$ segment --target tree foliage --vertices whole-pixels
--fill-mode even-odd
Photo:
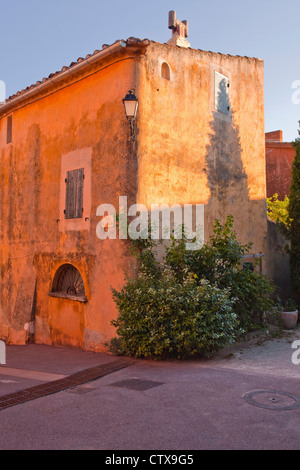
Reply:
[[[267,214],[270,219],[278,224],[280,231],[286,236],[288,236],[291,225],[292,220],[289,214],[289,196],[285,196],[284,200],[278,200],[278,194],[276,193],[271,197],[267,199]]]

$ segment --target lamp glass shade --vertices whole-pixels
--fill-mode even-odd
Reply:
[[[126,115],[128,119],[134,119],[136,116],[137,111],[138,107],[138,100],[131,90],[130,92],[129,90],[129,94],[127,94],[123,101],[125,108]]]

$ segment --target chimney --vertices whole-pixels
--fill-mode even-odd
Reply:
[[[168,27],[172,30],[172,38],[166,43],[169,45],[177,46],[181,47],[188,48],[190,47],[190,43],[188,42],[186,38],[188,37],[188,22],[185,20],[181,22],[176,17],[176,12],[174,11],[170,11],[169,14],[169,23]]]
[[[265,133],[265,138],[266,142],[282,142],[283,140],[283,134],[282,130],[276,130],[278,131],[274,131]]]

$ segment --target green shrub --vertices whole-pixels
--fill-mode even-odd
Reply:
[[[251,243],[244,245],[240,244],[233,229],[233,216],[228,216],[224,226],[216,219],[213,229],[213,233],[208,243],[198,250],[192,251],[185,250],[185,239],[178,240],[172,239],[172,244],[166,251],[166,261],[175,275],[180,280],[181,272],[188,268],[189,272],[196,274],[199,283],[204,279],[217,286],[221,289],[229,289],[231,298],[235,299],[234,308],[242,328],[247,331],[263,325],[264,313],[272,307],[273,301],[274,286],[271,280],[258,272],[243,268],[243,257],[251,251]]]
[[[233,219],[230,215],[224,225],[216,220],[211,240],[198,250],[187,250],[184,235],[181,240],[173,237],[171,245],[166,248],[164,260],[159,263],[155,255],[155,243],[147,241],[134,242],[140,269],[135,279],[128,279],[121,291],[111,290],[120,315],[112,324],[116,327],[118,338],[112,345],[115,349],[117,344],[119,353],[139,357],[178,357],[183,358],[201,355],[207,355],[235,341],[239,334],[263,323],[263,313],[272,307],[272,283],[264,276],[259,273],[243,268],[243,256],[249,252],[251,245],[240,245],[233,230]]]
[[[231,293],[237,300],[234,309],[240,322],[241,327],[246,331],[250,331],[254,329],[263,327],[265,322],[265,312],[269,311],[274,306],[274,287],[272,282],[265,276],[257,272],[246,269],[242,269],[235,272],[230,283]]]
[[[202,281],[199,285],[194,277],[188,274],[179,283],[170,271],[165,271],[159,281],[150,278],[141,272],[135,281],[129,281],[125,287],[119,292],[113,291],[114,298],[119,310],[119,318],[112,323],[117,329],[120,351],[124,354],[139,357],[171,357],[184,358],[199,355],[208,355],[212,352],[231,343],[235,340],[238,328],[237,318],[233,310],[234,299],[230,299],[229,291],[210,284],[208,281]]]
[[[289,215],[288,209],[289,207],[289,197],[286,195],[283,201],[278,199],[278,194],[274,194],[273,196],[267,199],[267,215],[272,221],[276,222],[280,230],[283,235],[288,236],[288,235],[292,221]]]

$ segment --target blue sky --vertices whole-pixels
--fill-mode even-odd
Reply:
[[[289,141],[297,138],[298,122],[300,118],[300,104],[292,103],[292,97],[296,90],[291,87],[293,83],[300,80],[300,37],[299,16],[300,4],[299,0],[253,0],[249,2],[238,0],[161,0],[142,1],[132,0],[128,2],[117,0],[110,2],[106,0],[53,0],[49,2],[41,0],[0,0],[0,79],[6,83],[6,95],[10,95],[62,68],[78,58],[101,48],[104,43],[110,44],[119,39],[126,39],[131,36],[150,39],[164,43],[170,38],[171,33],[168,27],[168,11],[175,10],[179,19],[189,21],[189,40],[191,47],[236,55],[242,55],[261,58],[265,63],[265,132],[279,129],[283,130],[284,140]]]

